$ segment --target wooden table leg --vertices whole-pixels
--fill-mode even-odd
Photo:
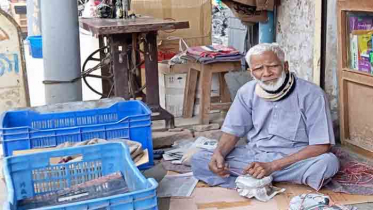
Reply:
[[[188,71],[185,90],[184,96],[183,109],[183,117],[186,118],[191,118],[193,115],[193,110],[194,108],[196,91],[197,87],[198,71],[192,68],[191,67]]]
[[[117,34],[119,35],[112,35],[110,36],[111,42],[111,54],[113,57],[113,62],[114,84],[115,88],[114,90],[115,96],[120,97],[122,97],[129,101],[130,97],[129,95],[128,78],[128,72],[129,68],[128,63],[128,52],[127,54],[128,47],[125,36],[121,35]]]
[[[146,103],[154,113],[158,113],[158,115],[153,115],[151,120],[166,120],[166,127],[170,128],[174,128],[174,116],[165,110],[160,106],[159,94],[158,67],[158,63],[157,40],[157,32],[150,32],[146,34],[145,50],[145,63],[146,85]]]
[[[111,86],[110,82],[104,79],[102,79],[102,91],[103,95],[107,96],[109,94],[111,87]],[[110,66],[104,66],[102,67],[101,68],[101,75],[104,76],[110,76],[109,67]],[[102,48],[106,46],[105,43],[104,37],[105,36],[101,35],[97,38],[99,38],[99,48]],[[100,53],[100,59],[103,60],[106,56],[106,55],[102,50]],[[110,97],[109,95],[108,97]]]
[[[136,66],[134,74],[134,79],[135,81],[133,83],[136,90],[137,91],[142,87],[141,80],[141,59],[139,51],[138,35],[137,33],[133,33],[132,36],[132,62],[133,68]],[[145,100],[145,94],[141,91],[135,93],[136,97],[140,97]]]
[[[223,73],[219,73],[219,81],[220,97],[220,101],[223,103],[231,102],[230,93],[224,77],[224,75],[227,73],[225,72],[221,72]]]
[[[211,88],[212,76],[211,65],[201,65],[201,76],[200,81],[201,91],[200,110],[200,124],[209,124],[209,117],[211,101]]]
[[[151,32],[146,35],[145,52],[145,65],[146,83],[147,87],[146,90],[147,94],[147,98],[146,103],[151,106],[154,105],[159,105],[159,96],[158,65],[158,55],[157,51],[156,34],[153,32]]]

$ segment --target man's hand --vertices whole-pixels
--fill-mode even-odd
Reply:
[[[221,177],[229,177],[229,167],[227,163],[226,164],[224,158],[220,153],[216,152],[218,153],[214,153],[209,164],[209,169],[214,173]]]
[[[255,178],[260,179],[261,179],[264,177],[271,175],[275,170],[275,168],[272,162],[264,163],[266,162],[253,162],[250,164],[244,169],[243,174],[248,174]]]

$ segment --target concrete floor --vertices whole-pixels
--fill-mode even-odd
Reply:
[[[159,183],[167,173],[163,168],[161,164],[157,161],[155,166],[152,168],[146,171],[143,171],[144,176],[148,178],[153,178]],[[158,206],[160,210],[179,210],[177,209],[170,209],[170,198],[158,198]],[[347,205],[350,207],[355,207],[359,210],[373,210],[373,203],[362,203],[364,204]]]

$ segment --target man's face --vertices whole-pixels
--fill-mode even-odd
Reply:
[[[252,74],[257,80],[261,81],[266,85],[274,85],[277,83],[278,79],[282,76],[284,70],[287,74],[287,63],[284,64],[284,67],[282,64],[275,53],[271,51],[267,51],[259,55],[252,55],[251,58],[251,64],[250,69],[252,73]]]

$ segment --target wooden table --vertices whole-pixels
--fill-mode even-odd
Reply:
[[[99,37],[100,48],[107,46],[110,50],[111,57],[113,64],[114,86],[114,95],[118,97],[122,97],[127,100],[131,99],[129,82],[132,83],[134,78],[130,79],[130,71],[137,69],[138,71],[136,80],[141,84],[141,72],[139,68],[142,63],[145,62],[146,90],[146,96],[141,91],[135,94],[143,99],[154,113],[159,114],[152,116],[152,120],[166,120],[166,127],[174,127],[174,116],[160,106],[159,99],[158,64],[157,39],[157,31],[162,30],[171,30],[189,28],[189,21],[177,21],[156,19],[151,17],[139,17],[135,19],[101,19],[97,18],[89,19],[80,19],[80,27],[88,31]],[[111,87],[107,82],[103,81],[103,92],[109,92]],[[106,68],[101,68],[102,76],[108,76],[110,71]],[[140,53],[144,53],[144,61],[141,62]],[[143,44],[144,51],[140,50],[140,44]],[[102,60],[104,55],[100,55]],[[132,92],[132,99],[134,94]]]

